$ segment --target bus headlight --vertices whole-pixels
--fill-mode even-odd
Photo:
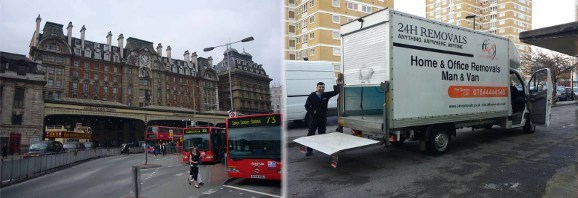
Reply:
[[[237,170],[236,168],[237,167],[228,167],[228,172],[239,172],[238,168]]]
[[[208,159],[210,159],[214,158],[213,155],[206,155],[205,157]]]

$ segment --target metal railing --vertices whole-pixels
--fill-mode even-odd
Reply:
[[[93,158],[115,155],[120,155],[120,148],[99,148],[82,151],[68,152],[57,154],[34,157],[29,157],[22,159],[21,157],[5,158],[0,159],[0,187],[6,186],[18,181],[24,180],[42,175],[57,168],[69,166],[77,162]]]

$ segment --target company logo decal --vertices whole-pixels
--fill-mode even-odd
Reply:
[[[482,50],[484,54],[480,56],[482,58],[490,60],[494,60],[496,56],[497,50],[496,44],[494,43],[490,43],[490,41],[489,39],[485,39],[482,45]]]

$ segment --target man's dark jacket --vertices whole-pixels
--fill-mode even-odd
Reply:
[[[308,97],[305,104],[305,110],[306,108],[308,114],[313,116],[316,117],[326,117],[327,112],[328,108],[327,109],[329,99],[338,94],[340,93],[336,91],[331,91],[329,92],[325,92],[319,97],[316,92],[312,92]]]

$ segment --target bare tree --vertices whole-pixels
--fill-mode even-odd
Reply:
[[[556,87],[558,80],[572,72],[573,68],[577,67],[577,63],[573,62],[571,57],[560,53],[554,52],[550,52],[548,53],[541,50],[533,50],[532,55],[526,54],[522,55],[522,72],[530,75],[534,72],[540,69],[544,68],[548,68],[551,70],[553,85],[554,85],[553,94],[553,99],[555,105],[556,103]]]

